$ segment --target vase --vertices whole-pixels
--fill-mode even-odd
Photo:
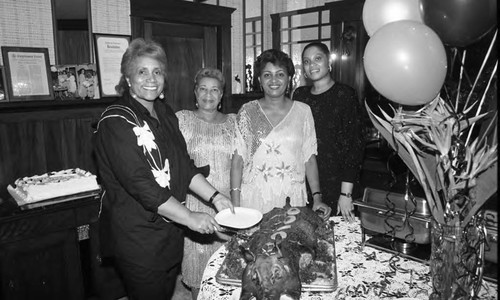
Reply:
[[[484,218],[479,215],[473,218],[467,225],[462,226],[462,224],[450,225],[441,224],[434,220],[431,222],[432,226],[431,231],[431,250],[430,267],[432,282],[432,292],[430,299],[434,300],[463,299],[476,299],[481,287],[484,261],[485,225]]]

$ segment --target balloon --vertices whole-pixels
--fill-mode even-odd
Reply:
[[[479,40],[483,37],[496,25],[497,11],[497,0],[421,0],[421,9],[424,23],[435,31],[441,39],[444,44],[457,47],[465,47]]]
[[[432,100],[439,94],[447,73],[447,60],[444,46],[435,32],[424,24],[414,21],[403,20],[387,24],[381,28],[369,39],[364,52],[364,65],[367,77],[377,91],[389,100],[405,105],[413,106],[426,104]]]
[[[401,20],[411,20],[424,23],[422,19],[419,0],[366,0],[363,6],[362,17],[364,26],[370,38],[379,28],[388,23]]]

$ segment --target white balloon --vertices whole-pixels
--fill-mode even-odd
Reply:
[[[411,106],[423,105],[433,100],[439,93],[445,80],[447,69],[447,59],[444,46],[436,33],[430,28],[424,24],[413,21],[404,20],[390,23],[381,28],[369,39],[365,49],[363,60],[366,75],[369,81],[378,92],[386,98],[394,102]]]
[[[401,20],[411,20],[423,23],[423,18],[420,6],[420,0],[366,0],[363,7],[362,17],[364,26],[370,38],[379,28],[388,23]],[[438,1],[440,0],[433,0]]]

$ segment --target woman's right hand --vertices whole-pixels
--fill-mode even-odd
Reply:
[[[198,232],[202,234],[211,234],[217,231],[221,231],[222,229],[220,225],[216,221],[213,217],[206,213],[196,212],[190,212],[190,221],[187,225],[189,229]]]
[[[352,200],[352,198],[341,195],[339,198],[337,208],[338,213],[336,214],[342,214],[343,218],[347,221],[351,223],[354,222],[355,218],[354,213],[354,206]]]

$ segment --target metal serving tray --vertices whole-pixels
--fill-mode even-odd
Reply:
[[[431,214],[426,200],[418,197],[414,197],[416,205],[403,194],[395,193],[366,187],[362,201],[357,200],[353,202],[358,208],[362,228],[377,233],[390,235],[402,240],[419,244],[429,244],[431,233]]]

